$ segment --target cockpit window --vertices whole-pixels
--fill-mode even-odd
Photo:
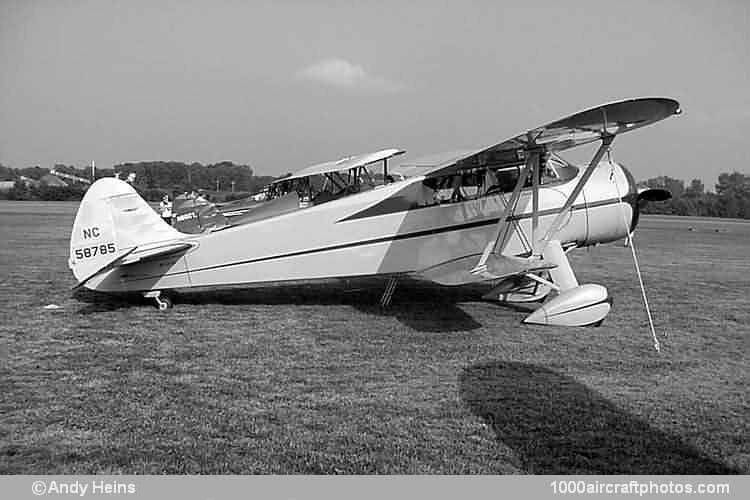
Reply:
[[[453,203],[504,193],[510,193],[514,190],[523,165],[515,165],[511,166],[467,169],[459,173],[424,180],[423,184],[434,192],[432,204]],[[574,177],[579,170],[555,155],[551,155],[544,160],[544,164],[540,172],[540,185],[545,186],[566,181]],[[530,174],[524,182],[524,188],[531,188],[533,184]]]

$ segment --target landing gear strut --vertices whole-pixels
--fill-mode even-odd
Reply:
[[[546,247],[543,254],[546,261],[556,265],[549,272],[552,282],[556,289],[557,294],[543,304],[525,319],[523,323],[563,326],[599,326],[611,309],[611,300],[605,287],[597,284],[589,284],[579,285],[560,242],[556,240],[551,240]]]
[[[156,291],[146,292],[144,295],[145,298],[152,298],[155,300],[156,306],[160,311],[164,311],[173,307],[173,303],[170,297],[166,295],[162,295],[162,291]]]
[[[391,302],[394,291],[395,293],[396,286],[398,282],[398,278],[392,276],[389,280],[385,290],[382,296],[381,295],[380,305],[384,308],[389,306]]]

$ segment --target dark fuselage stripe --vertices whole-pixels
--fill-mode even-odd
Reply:
[[[421,237],[448,232],[459,231],[498,223],[501,218],[493,218],[484,220],[403,234],[347,243],[325,247],[263,257],[241,261],[221,264],[160,275],[138,278],[125,281],[142,281],[167,276],[174,276],[189,273],[193,273],[236,266],[299,256],[308,254],[332,251],[348,248]],[[621,201],[616,198],[585,204],[574,205],[571,210],[577,210],[615,204]],[[532,213],[509,216],[508,220],[512,221],[531,218]],[[551,215],[559,212],[559,208],[540,211],[539,216]]]

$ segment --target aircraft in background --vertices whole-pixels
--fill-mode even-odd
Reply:
[[[170,292],[328,279],[384,276],[390,278],[380,303],[388,305],[400,276],[412,276],[449,286],[489,281],[495,285],[484,297],[504,303],[543,301],[524,321],[528,323],[581,326],[601,323],[611,309],[611,300],[604,285],[579,284],[566,255],[574,249],[629,238],[638,223],[639,203],[670,196],[663,190],[639,191],[628,169],[604,158],[617,136],[681,113],[678,101],[665,98],[638,98],[601,105],[535,128],[484,149],[429,157],[388,170],[388,160],[404,151],[391,149],[312,166],[269,185],[262,198],[237,215],[216,208],[213,221],[195,226],[191,235],[166,224],[129,184],[112,178],[100,179],[89,188],[79,208],[72,231],[69,264],[80,286],[103,292],[137,292],[154,298],[160,310],[171,307]],[[593,142],[601,142],[588,165],[579,168],[560,157],[559,152]]]
[[[208,231],[212,231],[225,226],[243,224],[264,218],[269,214],[278,215],[330,201],[399,179],[403,181],[404,175],[389,173],[388,160],[406,152],[396,149],[388,149],[372,153],[352,156],[311,166],[285,177],[276,180],[263,188],[260,192],[245,198],[222,204],[214,204],[198,193],[185,193],[175,198],[174,205],[174,221],[173,226],[181,232],[193,234]],[[371,168],[376,165],[382,167],[382,171]]]

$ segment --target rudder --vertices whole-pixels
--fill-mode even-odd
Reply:
[[[87,191],[78,209],[71,236],[69,266],[77,280],[81,282],[137,246],[171,240],[185,236],[164,222],[161,218],[137,193],[129,183],[113,178],[102,178],[94,183]]]

